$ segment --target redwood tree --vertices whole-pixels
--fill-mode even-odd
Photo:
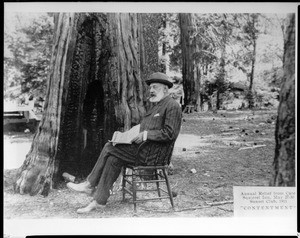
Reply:
[[[62,172],[68,172],[79,176],[79,162],[82,158],[83,143],[82,128],[82,107],[89,83],[98,80],[102,86],[104,111],[96,113],[101,113],[100,124],[101,131],[100,136],[91,139],[96,148],[93,152],[95,160],[105,142],[110,139],[114,130],[126,130],[139,123],[145,111],[145,95],[146,89],[144,81],[149,74],[158,69],[158,18],[156,14],[104,13],[60,13],[55,16],[55,30],[51,69],[49,75],[46,100],[44,108],[44,114],[34,137],[31,148],[17,174],[14,190],[22,194],[28,193],[32,195],[39,194],[47,196],[51,188],[59,184]]]
[[[182,59],[182,72],[184,92],[185,96],[184,103],[184,107],[188,105],[193,105],[195,109],[198,108],[197,102],[199,97],[200,83],[200,70],[198,65],[195,60],[195,55],[197,48],[195,37],[194,37],[196,29],[195,27],[193,14],[189,13],[179,13],[179,20],[181,45]]]
[[[279,105],[275,133],[275,138],[276,142],[275,155],[273,163],[273,174],[272,181],[269,183],[273,186],[295,186],[295,15],[291,13],[288,17],[288,22],[286,30],[284,45],[284,65],[283,63],[284,73],[280,94],[280,101]]]

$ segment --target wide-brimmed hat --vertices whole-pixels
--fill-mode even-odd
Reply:
[[[168,86],[168,88],[172,88],[173,84],[170,80],[168,76],[166,74],[158,72],[155,73],[151,74],[147,80],[144,82],[146,82],[148,86],[149,85],[152,83],[159,83],[164,84]]]

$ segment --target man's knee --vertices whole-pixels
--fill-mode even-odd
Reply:
[[[104,146],[102,150],[102,152],[106,152],[105,153],[112,151],[114,148],[114,147],[111,142],[107,142]]]
[[[104,146],[103,149],[106,148],[110,147],[111,146],[112,146],[111,142],[107,142]]]

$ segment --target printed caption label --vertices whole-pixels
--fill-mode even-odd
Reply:
[[[249,217],[254,216],[296,216],[296,187],[265,187],[261,186],[257,187],[239,186],[233,186],[234,204],[234,216],[245,216]]]

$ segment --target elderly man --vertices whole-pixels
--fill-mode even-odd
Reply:
[[[120,174],[123,165],[128,164],[135,164],[137,159],[136,153],[141,142],[147,141],[140,154],[138,163],[142,165],[151,165],[159,153],[163,153],[168,156],[172,153],[175,141],[180,131],[182,115],[180,106],[176,101],[169,96],[168,90],[173,86],[167,75],[162,73],[157,72],[152,74],[145,82],[149,85],[151,106],[145,115],[140,125],[140,134],[132,140],[132,144],[118,144],[114,146],[111,142],[105,144],[95,165],[85,182],[79,184],[69,183],[66,185],[73,190],[80,192],[84,192],[88,194],[93,194],[93,201],[85,207],[77,210],[78,213],[86,213],[96,209],[104,208],[110,195],[110,189]]]

